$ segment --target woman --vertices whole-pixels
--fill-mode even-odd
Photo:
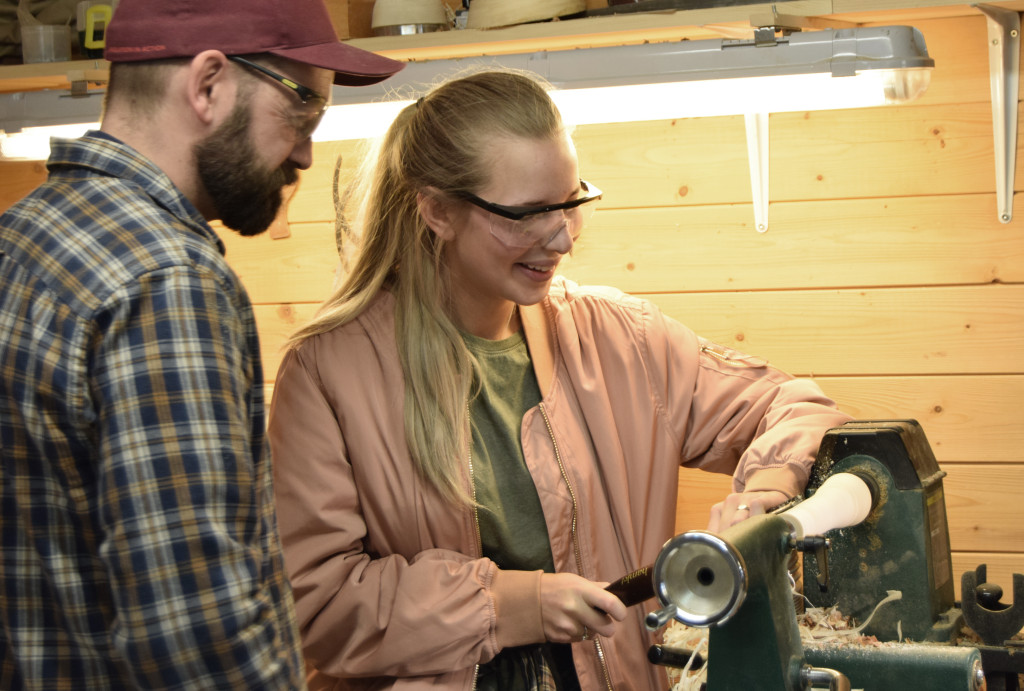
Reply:
[[[603,586],[654,558],[673,532],[679,464],[733,474],[735,492],[716,507],[710,526],[723,527],[801,492],[823,432],[847,420],[816,386],[704,341],[642,300],[608,289],[582,288],[555,275],[601,192],[580,178],[574,146],[543,86],[522,74],[488,72],[447,82],[404,110],[388,132],[367,176],[357,223],[364,242],[348,277],[312,323],[295,335],[277,378],[270,426],[280,521],[312,688],[654,689],[666,687],[664,671],[645,662],[650,640],[640,607],[628,610]]]

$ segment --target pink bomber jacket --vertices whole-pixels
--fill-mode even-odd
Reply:
[[[393,297],[384,291],[355,321],[311,339],[285,356],[275,388],[269,426],[280,528],[297,607],[310,689],[472,690],[477,667],[504,647],[542,641],[538,572],[502,571],[480,554],[472,510],[447,505],[419,476],[410,459],[403,429],[403,378],[395,342]],[[545,301],[520,311],[543,400],[521,422],[522,447],[544,510],[556,570],[578,573],[594,581],[611,581],[653,561],[664,542],[674,534],[679,465],[734,475],[733,489],[778,489],[791,496],[801,492],[824,432],[849,420],[811,381],[794,379],[761,361],[707,342],[648,302],[611,289],[585,287],[556,278]],[[666,671],[647,662],[646,651],[653,640],[643,625],[644,606],[636,606],[612,637],[591,639],[572,645],[582,691],[666,689]]]

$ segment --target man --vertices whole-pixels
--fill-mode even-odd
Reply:
[[[312,164],[311,134],[326,108],[331,85],[367,85],[389,77],[403,65],[338,42],[322,0],[122,0],[106,35],[111,76],[101,129],[74,141],[53,141],[48,180],[0,218],[0,689],[72,689],[172,688],[293,689],[305,687],[290,590],[284,570],[272,500],[271,471],[264,436],[263,378],[252,307],[208,221],[216,219],[244,234],[262,233],[279,209],[281,189]]]

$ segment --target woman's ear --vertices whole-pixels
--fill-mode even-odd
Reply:
[[[442,240],[451,241],[455,236],[456,222],[455,203],[434,187],[427,187],[420,190],[417,194],[417,204],[419,212],[430,229]]]

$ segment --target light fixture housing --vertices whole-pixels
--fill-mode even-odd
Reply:
[[[859,107],[908,102],[926,90],[934,62],[928,55],[921,32],[909,26],[847,28],[765,35],[763,29],[752,39],[710,39],[514,54],[486,57],[412,62],[394,77],[372,86],[332,88],[333,104],[314,136],[315,141],[364,138],[381,134],[402,108],[429,86],[468,70],[512,68],[536,72],[554,86],[552,94],[568,123],[577,124]],[[0,96],[0,125],[9,141],[22,127],[93,122],[99,120],[99,98],[68,99],[52,91]],[[91,108],[92,117],[83,116]]]
[[[928,56],[921,32],[909,26],[894,26],[802,32],[749,40],[710,40],[631,46],[607,60],[608,71],[599,78],[586,79],[575,77],[584,67],[567,61],[583,57],[569,53],[548,78],[556,85],[563,84],[560,106],[567,119],[576,123],[853,108],[904,103],[915,99],[927,89],[934,60]],[[618,113],[588,114],[597,108]]]
[[[401,108],[430,85],[445,77],[488,66],[527,70],[543,76],[554,88],[552,94],[568,123],[576,124],[862,107],[910,102],[926,90],[935,61],[928,55],[922,32],[910,26],[885,26],[809,31],[749,39],[714,39],[643,44],[411,63],[395,77],[373,86],[334,89],[334,104],[314,138],[321,140],[360,138],[381,133]],[[363,104],[365,119],[352,106]]]

